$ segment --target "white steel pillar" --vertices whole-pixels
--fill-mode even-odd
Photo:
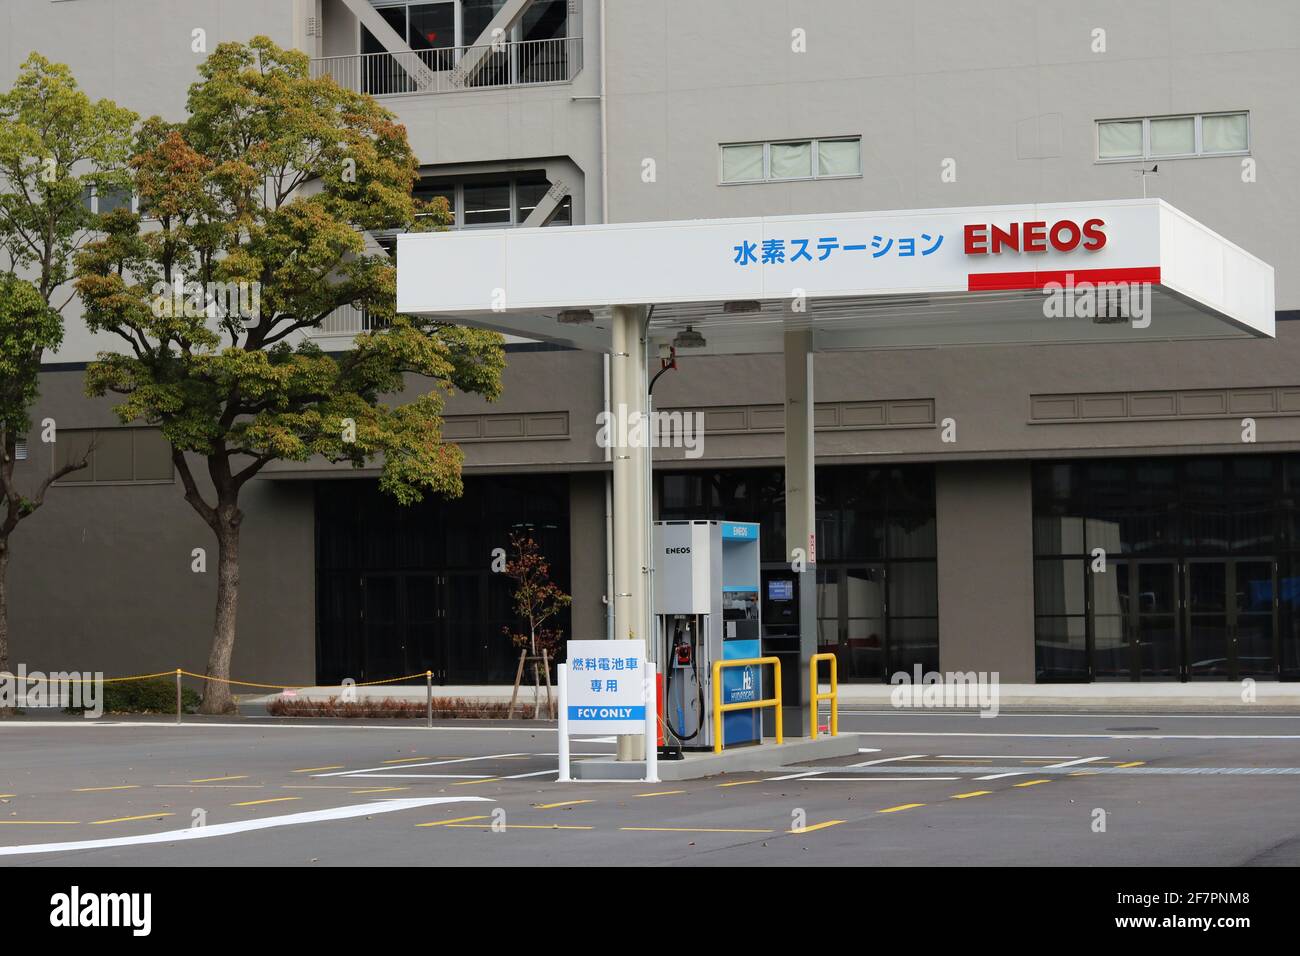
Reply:
[[[785,501],[787,559],[797,573],[799,601],[799,661],[797,682],[792,683],[787,675],[783,695],[787,703],[783,708],[786,733],[792,736],[811,736],[815,714],[811,712],[811,701],[807,700],[810,675],[810,658],[816,651],[816,531],[814,422],[815,413],[812,333],[810,329],[789,329],[784,333],[785,407]]]
[[[645,380],[646,356],[641,334],[646,314],[646,307],[617,305],[612,308],[611,402],[614,421],[610,423],[613,463],[614,639],[640,641],[636,653],[645,660],[650,638],[646,628],[650,617],[647,595],[647,529],[650,523],[652,505],[647,472],[649,429]],[[655,743],[634,735],[619,735],[617,756],[619,760],[645,760],[644,746]]]

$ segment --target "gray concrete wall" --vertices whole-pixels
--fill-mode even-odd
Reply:
[[[61,484],[50,489],[45,505],[14,532],[10,571],[12,661],[34,668],[100,670],[107,675],[127,675],[182,667],[202,673],[207,662],[216,592],[216,543],[212,533],[184,499],[178,478],[173,483]],[[232,665],[233,676],[256,681],[310,682],[315,671],[314,596],[314,511],[311,485],[252,481],[244,490],[239,634]],[[60,430],[116,425],[109,402],[83,399],[81,371],[45,374],[34,419],[54,418]],[[29,459],[16,467],[17,481],[29,489],[49,463],[52,450],[32,431]],[[207,573],[190,570],[195,547],[207,550]]]
[[[571,638],[583,640],[603,639],[606,634],[606,605],[603,599],[606,588],[605,477],[601,473],[573,474],[570,479],[570,573],[573,602],[571,609]]]
[[[937,579],[939,600],[940,667],[942,671],[997,671],[1004,683],[1032,683],[1034,679],[1032,526],[1030,466],[1022,462],[945,463],[936,468]]]

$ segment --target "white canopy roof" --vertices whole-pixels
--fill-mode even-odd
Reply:
[[[780,352],[785,328],[812,327],[814,349],[861,349],[1001,343],[1054,343],[1270,336],[1274,335],[1274,269],[1159,199],[1022,205],[407,234],[398,237],[398,309],[586,349],[610,350],[609,306],[652,304],[651,339],[663,342],[690,324],[708,340],[707,353]],[[1060,308],[1059,290],[1109,284],[1150,290],[1149,310],[1144,317],[1111,309],[1100,319],[1086,306]],[[1059,293],[1051,306],[1045,292]]]

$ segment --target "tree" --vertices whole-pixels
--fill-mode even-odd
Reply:
[[[128,178],[126,167],[136,115],[107,100],[92,102],[78,87],[69,69],[33,53],[23,64],[11,89],[0,95],[0,248],[4,269],[0,274],[0,672],[9,668],[7,578],[13,531],[42,505],[52,482],[87,465],[89,451],[85,448],[39,480],[30,496],[17,488],[14,481],[17,444],[31,428],[30,409],[37,396],[41,361],[45,351],[56,349],[63,340],[62,313],[75,293],[69,287],[76,250],[92,237],[99,218],[90,211],[87,195],[108,195],[124,186]]]
[[[458,389],[496,398],[504,361],[500,335],[394,315],[396,267],[384,251],[366,251],[365,230],[409,228],[422,208],[411,196],[418,169],[402,126],[370,97],[309,76],[307,56],[259,36],[246,44],[222,43],[204,64],[188,95],[188,120],[173,125],[154,117],[142,124],[131,166],[140,212],[116,211],[106,221],[106,235],[81,252],[78,284],[90,328],[116,334],[126,344],[123,353],[102,353],[87,371],[87,392],[124,396],[115,409],[123,423],[140,419],[159,426],[172,447],[172,460],[188,501],[218,541],[217,594],[203,713],[220,713],[234,706],[227,683],[235,640],[240,568],[241,488],[273,460],[305,461],[315,456],[360,467],[382,455],[381,488],[407,504],[430,492],[460,494],[461,449],[440,439],[444,397]],[[348,304],[364,309],[375,326],[344,351],[325,353],[304,334]],[[426,377],[429,389],[403,405],[384,401],[409,383],[407,375]],[[445,204],[431,218],[446,219]]]
[[[527,651],[529,656],[537,659],[544,650],[551,661],[555,661],[563,636],[563,631],[546,624],[571,604],[573,599],[550,580],[549,564],[534,539],[528,534],[511,534],[511,555],[506,562],[504,573],[516,582],[514,597],[515,609],[524,630],[512,633],[509,626],[502,628],[516,646]],[[539,712],[540,689],[537,664],[535,660],[533,664],[534,694],[534,716]]]

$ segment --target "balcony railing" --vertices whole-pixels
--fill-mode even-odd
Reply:
[[[582,37],[561,38],[415,51],[411,53],[382,53],[335,56],[311,60],[312,77],[330,76],[344,88],[377,96],[455,92],[472,89],[526,86],[570,82],[582,68]]]
[[[348,336],[381,328],[386,324],[383,320],[372,317],[367,310],[351,305],[347,305],[337,309],[326,317],[319,327],[309,330],[309,336],[316,339],[325,336]]]

